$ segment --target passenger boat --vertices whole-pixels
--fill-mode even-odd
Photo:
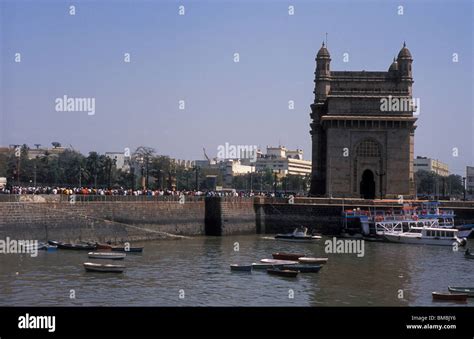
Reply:
[[[120,246],[114,246],[110,249],[113,251],[122,252],[128,252],[139,253],[143,252],[143,247],[130,247],[128,248]]]
[[[267,273],[273,275],[275,275],[285,277],[297,277],[297,276],[299,272],[296,270],[281,269],[277,268],[273,268],[271,269],[267,269]]]
[[[124,253],[104,252],[89,252],[88,255],[89,258],[100,259],[123,260],[122,259],[126,258],[126,254]]]
[[[96,249],[96,245],[90,244],[78,244],[66,243],[54,241],[48,241],[48,244],[55,246],[60,249],[79,250],[94,250]]]
[[[434,227],[413,227],[408,232],[394,233],[387,232],[383,236],[390,242],[414,244],[453,246],[454,242],[463,247],[466,243],[466,239],[457,237],[457,229],[442,228]]]
[[[468,259],[474,259],[474,254],[469,251],[471,250],[467,249],[466,250],[464,256]]]
[[[231,271],[241,271],[250,272],[252,269],[252,265],[245,265],[235,264],[231,264],[230,267]]]
[[[460,293],[464,294],[464,293],[468,295],[468,297],[474,297],[474,287],[454,287],[448,286],[448,290],[451,292]]]
[[[317,236],[309,235],[307,233],[307,229],[308,228],[305,227],[301,228],[296,228],[292,233],[282,234],[277,234],[275,237],[276,240],[290,241],[295,242],[312,242],[321,239],[321,236]]]
[[[352,238],[358,237],[368,241],[386,241],[385,234],[390,234],[408,232],[413,228],[423,228],[423,227],[436,228],[459,229],[458,238],[467,238],[473,236],[473,232],[472,225],[463,225],[455,226],[454,219],[455,215],[452,210],[440,208],[440,203],[436,201],[428,202],[414,202],[405,204],[400,208],[384,208],[380,207],[361,210],[359,207],[351,210],[343,210],[342,217],[342,236]]]
[[[468,294],[464,293],[446,293],[436,292],[432,292],[432,296],[433,300],[450,301],[466,301],[468,296]]]
[[[297,261],[299,258],[304,257],[305,257],[305,254],[297,253],[290,253],[276,252],[278,253],[273,253],[272,256],[274,259],[285,260],[292,260]]]
[[[97,272],[119,273],[121,273],[125,270],[125,266],[121,265],[103,264],[99,264],[87,262],[83,264],[83,265],[86,271]]]
[[[321,265],[300,264],[299,264],[296,264],[292,265],[283,265],[282,268],[285,269],[294,270],[298,271],[302,273],[315,273],[319,272],[322,267]]]
[[[260,262],[263,263],[275,265],[285,265],[298,264],[298,261],[287,260],[271,259],[261,259]]]
[[[303,257],[298,259],[299,263],[304,264],[326,264],[328,260],[328,258],[319,258],[307,257]]]

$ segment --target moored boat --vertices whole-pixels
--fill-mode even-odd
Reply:
[[[278,265],[271,264],[269,263],[252,263],[252,268],[253,270],[257,269],[267,269],[272,268],[278,266]],[[280,266],[282,266],[281,264]]]
[[[267,269],[267,273],[273,275],[275,275],[285,277],[295,277],[297,276],[299,272],[297,270],[293,270],[276,268],[271,268],[273,269]]]
[[[299,264],[294,264],[296,265],[283,265],[282,268],[285,269],[294,270],[298,271],[302,273],[315,273],[319,272],[322,267],[321,265],[300,264]]]
[[[48,244],[55,246],[60,249],[79,250],[94,250],[96,249],[96,245],[90,244],[78,244],[66,243],[55,241],[48,241]]]
[[[287,265],[296,264],[299,262],[297,261],[288,260],[270,259],[261,259],[260,262],[263,263],[275,265]]]
[[[326,264],[328,260],[328,258],[322,258],[306,257],[302,257],[298,259],[299,263],[304,264]]]
[[[456,287],[448,286],[448,290],[451,292],[467,294],[469,298],[470,297],[474,297],[474,287]]]
[[[109,252],[89,252],[88,254],[89,258],[99,259],[103,259],[120,260],[125,258],[126,256],[126,254],[125,253]]]
[[[115,273],[121,273],[125,270],[125,266],[121,265],[103,264],[99,264],[87,262],[83,264],[83,265],[86,271],[94,272]]]
[[[292,253],[276,252],[278,253],[273,253],[272,256],[274,259],[285,260],[292,260],[296,261],[300,259],[299,258],[305,257],[305,254],[297,253]]]
[[[113,246],[109,244],[97,243],[96,245],[96,249],[99,250],[112,250],[112,248]]]
[[[308,228],[305,227],[301,228],[297,228],[291,233],[281,234],[277,234],[275,237],[276,240],[280,240],[298,242],[313,242],[313,241],[321,239],[321,236],[317,236],[309,235],[307,233],[307,229]]]
[[[464,256],[468,259],[474,259],[474,254],[469,251],[471,250],[467,249],[466,250]]]
[[[464,293],[448,293],[436,292],[432,292],[432,296],[433,300],[448,301],[466,301],[468,296],[468,294]]]
[[[388,241],[392,242],[412,244],[452,246],[456,243],[460,246],[464,246],[466,243],[466,239],[457,237],[458,230],[454,229],[434,227],[413,227],[407,232],[399,232],[401,233],[389,232],[385,233],[384,236]]]
[[[110,249],[113,251],[120,252],[128,252],[139,253],[143,252],[143,247],[126,247],[118,246],[114,246]]]
[[[245,265],[235,264],[231,264],[230,267],[231,271],[249,272],[252,270],[252,265]]]

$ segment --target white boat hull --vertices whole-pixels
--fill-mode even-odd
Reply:
[[[125,253],[121,253],[103,252],[105,253],[99,252],[89,252],[88,255],[89,258],[99,259],[103,259],[120,260],[125,258],[126,256],[126,254]]]
[[[120,265],[116,265],[106,264],[105,265],[101,264],[89,263],[84,263],[83,265],[86,270],[86,271],[101,272],[121,273],[125,270],[125,266]]]
[[[387,234],[387,232],[384,236],[388,241],[398,243],[416,244],[431,245],[449,246],[453,246],[454,243],[458,243],[457,239],[453,238],[454,239],[444,239],[426,238],[419,235],[418,236],[399,234]]]

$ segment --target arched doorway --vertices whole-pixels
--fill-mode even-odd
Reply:
[[[374,173],[370,170],[366,169],[363,173],[362,175],[362,179],[360,183],[360,192],[361,196],[365,199],[374,199],[375,197],[375,186]]]

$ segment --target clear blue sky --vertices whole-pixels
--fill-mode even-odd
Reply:
[[[422,101],[415,142],[415,154],[437,158],[448,163],[455,173],[463,174],[467,164],[474,165],[473,36],[473,2],[469,0],[441,1],[204,1],[18,1],[0,0],[0,145],[61,142],[85,153],[91,151],[118,151],[143,145],[154,147],[158,153],[189,160],[202,158],[202,147],[206,147],[208,155],[215,156],[218,146],[226,143],[264,146],[281,144],[291,148],[302,147],[308,160],[311,154],[309,106],[313,100],[315,56],[327,31],[332,70],[386,70],[405,40],[414,58],[414,95]],[[71,97],[95,97],[96,113],[92,117],[84,112],[55,112],[55,99],[66,94]],[[131,63],[123,63],[123,53],[131,53]],[[178,110],[178,102],[183,98],[186,103],[186,110]],[[178,7],[185,5],[186,16],[178,16]],[[69,16],[70,4],[76,5],[76,16]],[[397,15],[397,5],[404,5],[404,16]],[[14,55],[21,52],[22,63],[14,63]],[[295,5],[295,15],[288,16],[289,4]],[[459,63],[452,63],[452,53],[459,53]],[[288,100],[295,100],[295,110],[288,110]],[[459,157],[452,157],[453,146],[459,148]],[[349,53],[349,63],[342,62],[344,52]],[[233,55],[240,53],[240,63],[234,63]]]

